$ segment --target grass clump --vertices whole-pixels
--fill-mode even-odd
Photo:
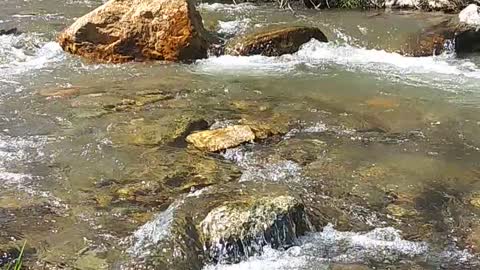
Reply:
[[[24,242],[24,243],[17,258],[6,265],[2,268],[0,269],[3,270],[21,270],[22,268],[24,252],[26,244],[26,242]]]

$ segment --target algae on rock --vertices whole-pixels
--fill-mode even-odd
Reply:
[[[247,257],[261,253],[265,245],[269,245],[275,248],[287,248],[298,243],[297,237],[312,229],[306,215],[302,200],[295,193],[285,186],[277,184],[261,184],[249,182],[240,184],[233,183],[214,186],[189,195],[176,202],[166,211],[158,215],[155,219],[141,227],[130,239],[131,243],[130,254],[140,260],[146,265],[160,269],[199,269],[207,262],[236,262]]]

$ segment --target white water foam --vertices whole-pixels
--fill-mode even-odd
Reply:
[[[335,45],[331,43],[323,43],[313,40],[304,45],[300,51],[294,55],[304,62],[314,65],[316,64],[333,63],[348,67],[352,67],[365,69],[373,71],[379,71],[398,70],[405,74],[426,73],[433,73],[474,76],[480,78],[480,70],[472,63],[466,62],[461,65],[455,65],[449,62],[449,56],[446,55],[437,57],[406,57],[396,53],[391,53],[380,50],[371,50],[355,47],[348,45]]]
[[[156,245],[156,244],[170,236],[171,227],[174,219],[174,214],[176,210],[183,201],[176,201],[170,205],[168,209],[156,215],[153,220],[145,224],[135,231],[130,240],[134,243],[132,245],[127,251],[131,254],[140,257],[148,256],[152,246]]]
[[[270,248],[266,248],[264,253],[260,256],[252,257],[238,264],[229,265],[223,264],[206,266],[203,270],[244,270],[248,269],[261,270],[293,270],[297,269],[307,270],[328,269],[328,263],[342,263],[347,264],[376,262],[377,263],[398,261],[402,259],[410,259],[414,257],[427,255],[429,248],[427,244],[423,242],[414,242],[403,240],[400,235],[400,232],[391,227],[383,228],[378,228],[366,233],[344,232],[338,231],[334,229],[333,225],[328,224],[322,232],[313,233],[301,238],[301,245],[285,250],[274,250]]]
[[[301,62],[290,57],[286,58],[285,56],[279,57],[268,57],[257,55],[245,57],[241,57],[226,55],[217,57],[213,57],[203,60],[196,61],[196,70],[202,73],[215,74],[220,74],[218,73],[234,75],[236,74],[256,76],[264,76],[269,74],[276,75],[284,74],[293,71],[296,65],[301,64]]]
[[[54,42],[43,42],[34,34],[22,34],[17,36],[13,35],[6,35],[0,36],[0,79],[12,81],[10,77],[28,72],[32,70],[37,70],[46,67],[52,63],[62,61],[65,57],[65,56],[60,46]]]
[[[251,19],[247,18],[243,18],[245,19],[241,19],[232,21],[218,21],[219,26],[218,33],[223,34],[234,35],[242,32],[250,25],[251,21]]]
[[[41,159],[44,155],[43,148],[47,142],[47,138],[42,136],[27,138],[4,136],[0,136],[0,183],[4,186],[15,186],[24,189],[26,188],[25,183],[35,178],[34,176],[17,170],[19,169],[23,169],[22,163]]]
[[[256,6],[250,3],[229,4],[215,3],[202,3],[198,5],[199,9],[208,11],[223,12],[234,13],[238,12],[242,12],[252,10],[257,8]]]
[[[248,181],[257,182],[299,182],[303,179],[301,174],[302,170],[301,166],[293,161],[275,158],[270,156],[264,157],[259,156],[254,152],[250,152],[241,147],[229,149],[223,154],[225,158],[234,161],[238,166],[242,168],[242,175],[239,180],[241,182],[250,182]]]
[[[281,76],[287,73],[295,73],[301,68],[303,72],[305,68],[311,73],[316,75],[336,67],[341,70],[368,73],[404,83],[433,85],[447,90],[470,89],[477,89],[480,78],[480,69],[473,63],[467,60],[460,60],[451,55],[446,55],[427,57],[408,57],[395,53],[391,53],[380,50],[367,49],[355,47],[345,44],[324,43],[314,40],[303,45],[297,53],[278,57],[252,56],[245,57],[221,56],[198,61],[195,68],[197,72],[212,74],[225,73],[235,75],[264,76],[268,75]]]

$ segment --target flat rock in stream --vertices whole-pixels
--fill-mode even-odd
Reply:
[[[76,96],[80,94],[80,89],[82,88],[74,87],[70,87],[66,88],[53,88],[43,89],[39,91],[38,92],[39,95],[44,97],[51,98],[66,98]]]
[[[233,39],[226,44],[225,50],[225,54],[237,56],[259,55],[270,56],[279,56],[285,54],[289,54],[297,52],[302,45],[313,39],[323,42],[327,42],[327,39],[320,29],[312,27],[290,27],[282,29],[258,33],[253,34]]]
[[[256,138],[253,130],[247,125],[235,125],[229,127],[212,130],[209,130],[197,132],[190,135],[186,138],[186,142],[193,144],[197,148],[201,150],[207,151],[214,152],[230,148],[235,147],[241,144],[252,141]]]
[[[94,61],[111,62],[117,63],[129,61],[155,60],[178,61],[192,60],[206,57],[209,44],[207,33],[204,29],[201,16],[195,8],[195,2],[191,0],[110,0],[93,11],[80,18],[58,36],[58,42],[65,51],[82,56]]]
[[[231,183],[205,189],[200,192],[194,193],[173,204],[164,212],[138,229],[130,239],[132,244],[129,250],[130,254],[138,259],[149,269],[201,269],[207,263],[227,262],[234,263],[250,256],[261,254],[263,249],[267,245],[277,249],[285,249],[298,243],[298,236],[302,235],[311,229],[302,200],[286,186],[277,184],[269,184],[248,182],[240,184],[236,183]]]

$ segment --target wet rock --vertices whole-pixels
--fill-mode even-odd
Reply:
[[[129,61],[155,60],[178,61],[192,60],[206,57],[209,44],[207,34],[203,26],[202,20],[195,8],[194,0],[129,0],[123,1],[111,0],[93,11],[80,18],[58,36],[59,43],[65,51],[96,61],[119,63]]]
[[[254,133],[256,139],[265,139],[272,136],[284,134],[289,131],[289,127],[290,119],[288,116],[280,115],[269,115],[269,117],[259,117],[258,115],[255,117],[246,117],[240,120],[240,124],[249,126]]]
[[[186,138],[187,142],[193,144],[196,148],[207,151],[214,152],[230,148],[235,147],[243,143],[252,141],[256,138],[253,130],[249,126],[245,125],[234,125],[236,126],[231,126],[214,130],[210,130],[197,132],[190,135]]]
[[[457,27],[455,34],[455,51],[458,53],[463,53],[480,52],[480,15],[479,8],[476,4],[471,4],[464,9],[458,16],[459,24]]]
[[[408,39],[406,43],[401,50],[401,53],[408,56],[413,56],[418,57],[427,56],[438,55],[444,52],[447,45],[453,39],[455,35],[455,29],[451,26],[449,21],[445,21],[435,26],[425,30],[420,33],[412,35]]]
[[[80,95],[80,88],[68,88],[66,89],[48,89],[39,91],[40,95],[50,98],[61,98],[72,97],[71,102],[71,106],[75,108],[75,113],[78,117],[85,118],[93,117],[115,112],[138,111],[144,110],[147,105],[153,104],[161,101],[165,101],[173,99],[175,95],[158,90],[140,91],[132,95],[123,95],[112,93],[92,93]]]
[[[88,253],[83,255],[75,261],[75,269],[82,270],[105,270],[109,268],[107,260],[102,258],[99,258],[98,255],[93,252],[86,252]]]
[[[137,92],[135,98],[134,96],[136,106],[143,106],[154,103],[160,101],[169,100],[174,98],[174,96],[168,93],[164,93],[163,91],[157,90],[144,90],[146,91],[141,91]]]
[[[413,209],[409,209],[400,205],[394,204],[389,204],[386,208],[387,212],[395,217],[402,218],[400,217],[412,216],[416,214],[416,211]]]
[[[22,33],[16,29],[18,28],[12,28],[10,29],[5,29],[7,30],[0,29],[0,36],[3,35],[18,35]]]
[[[313,162],[322,157],[327,146],[325,142],[315,139],[305,139],[291,138],[293,139],[283,140],[275,147],[282,157],[288,160],[291,160],[297,163],[305,166]]]
[[[212,130],[205,131],[194,133],[187,137],[187,141],[199,149],[206,151],[214,152],[238,146],[238,145],[255,140],[262,140],[272,136],[285,134],[289,131],[291,119],[288,116],[269,113],[260,114],[258,113],[254,116],[250,115],[246,115],[241,119],[237,121],[232,121],[218,122],[212,126]]]
[[[76,96],[80,94],[80,88],[72,87],[68,88],[59,88],[47,89],[43,89],[38,92],[39,95],[42,96],[49,98],[66,98]]]
[[[124,200],[130,200],[132,201],[138,199],[135,197],[154,193],[157,193],[160,188],[161,190],[161,187],[159,183],[155,181],[140,181],[142,182],[133,183],[125,186],[121,188],[116,191],[116,195],[119,199]]]
[[[101,207],[105,208],[109,206],[113,199],[113,197],[109,195],[103,194],[99,194],[95,196],[95,199],[98,205]]]
[[[464,23],[468,25],[475,25],[480,26],[480,20],[479,7],[475,4],[470,4],[464,9],[458,15],[460,23]]]
[[[328,269],[333,270],[369,270],[370,268],[364,265],[356,264],[332,264],[330,268]]]
[[[393,109],[399,107],[399,104],[397,100],[389,98],[381,97],[374,97],[367,100],[366,101],[366,105],[373,108],[386,109]]]
[[[384,179],[388,177],[391,173],[389,170],[389,168],[381,167],[373,165],[368,165],[370,166],[363,166],[358,168],[353,172],[353,176],[361,180],[366,182],[373,181],[379,181],[380,179]]]
[[[235,100],[231,102],[232,107],[238,110],[243,111],[256,111],[263,112],[269,110],[267,109],[271,109],[269,104],[265,102],[254,101],[244,100]]]
[[[285,186],[276,184],[259,184],[250,182],[241,184],[230,184],[213,187],[194,193],[175,203],[153,220],[140,228],[132,237],[132,245],[128,252],[152,269],[201,269],[205,263],[214,262],[236,262],[247,257],[261,253],[264,246],[268,245],[274,248],[281,249],[297,244],[297,237],[310,230],[301,198]]]
[[[125,175],[129,175],[125,179],[121,179],[107,186],[95,188],[92,195],[97,207],[124,207],[125,205],[152,207],[162,207],[176,197],[194,190],[201,189],[216,184],[220,184],[238,180],[241,174],[238,168],[233,164],[210,156],[196,150],[191,150],[184,148],[174,148],[170,146],[162,146],[164,147],[153,148],[149,151],[143,153],[140,163],[132,164],[125,171]]]
[[[133,120],[126,124],[122,124],[117,126],[112,129],[112,138],[114,143],[152,146],[170,143],[174,143],[178,142],[179,146],[183,146],[185,136],[194,131],[204,129],[208,127],[208,123],[204,120],[195,116],[184,114],[170,113],[159,119],[151,120],[146,120],[142,118]]]
[[[254,255],[261,250],[261,245],[269,244],[275,248],[287,248],[292,245],[296,244],[297,233],[304,233],[295,231],[295,225],[302,225],[301,230],[307,230],[307,224],[301,224],[304,214],[303,206],[297,198],[287,195],[271,197],[253,198],[240,202],[227,202],[211,210],[200,225],[202,238],[204,239],[204,244],[209,253],[209,257],[216,261],[221,261],[223,257],[227,256],[232,262],[236,262],[242,257],[246,257]],[[287,231],[277,229],[283,228]],[[244,247],[250,247],[250,250]]]
[[[480,208],[480,194],[475,194],[473,195],[472,195],[469,201],[471,205],[477,208]]]
[[[300,46],[312,39],[316,39],[322,42],[326,42],[328,41],[326,37],[318,28],[310,27],[291,27],[283,29],[259,33],[257,33],[234,39],[228,42],[225,49],[226,54],[238,56],[258,55],[271,56],[279,56],[285,54],[290,54],[299,50]]]
[[[410,37],[402,50],[403,54],[411,56],[426,56],[437,55],[449,50],[453,50],[457,53],[471,53],[480,51],[480,16],[478,10],[478,6],[472,4],[463,10],[458,16],[440,23],[421,32]]]

